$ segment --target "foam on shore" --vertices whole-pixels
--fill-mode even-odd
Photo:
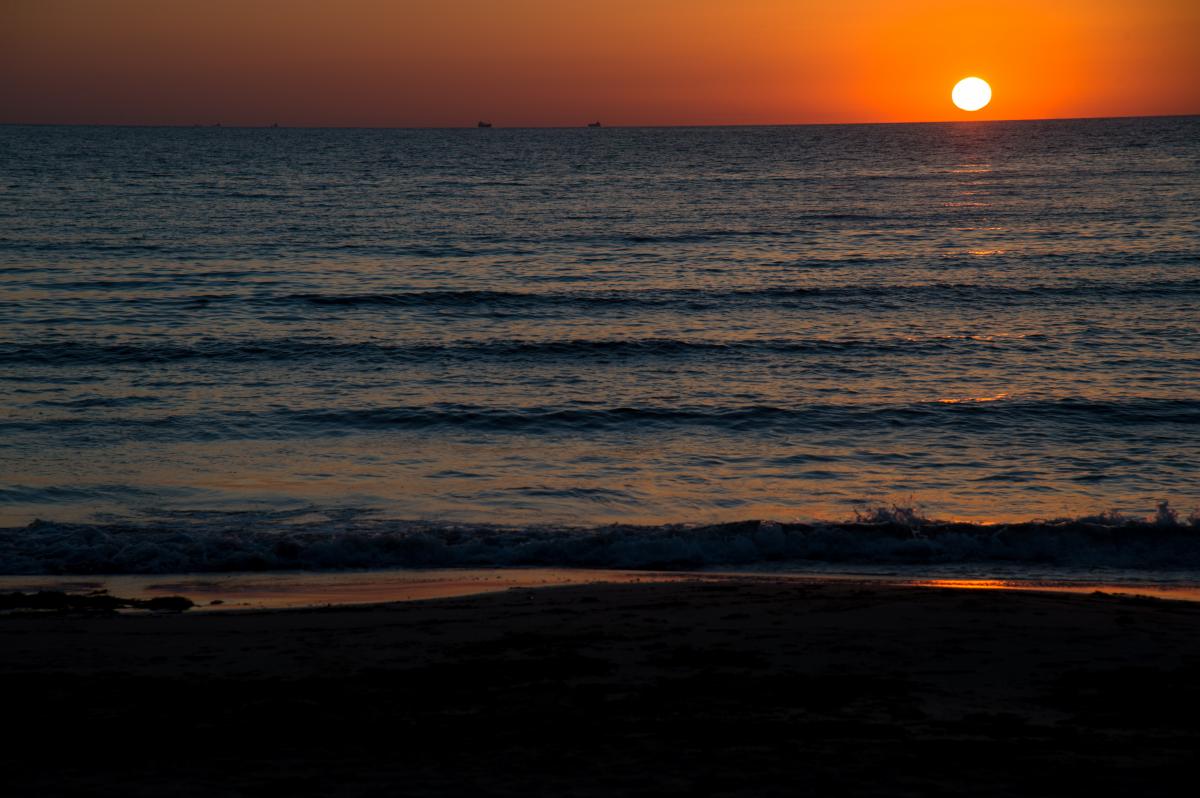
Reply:
[[[930,520],[907,508],[880,508],[845,522],[784,523],[753,520],[724,524],[584,527],[515,527],[374,519],[357,514],[310,516],[291,514],[227,513],[182,514],[154,523],[61,523],[37,521],[24,527],[0,529],[0,574],[144,574],[411,568],[486,568],[531,567],[664,570],[808,566],[914,566],[969,564],[1011,566],[1027,570],[1039,568],[1200,571],[1200,517],[1181,518],[1164,502],[1155,518],[1137,519],[1113,514],[993,524]]]

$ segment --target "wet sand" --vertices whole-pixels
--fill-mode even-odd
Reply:
[[[1200,736],[1200,605],[1122,596],[730,579],[713,582],[567,586],[366,607],[160,616],[9,616],[0,618],[0,662],[11,742],[1,750],[6,795],[672,795],[985,795],[1169,794],[1173,777],[1188,777]]]
[[[42,576],[0,575],[0,593],[51,591],[84,595],[101,593],[143,601],[159,600],[183,595],[194,602],[196,613],[374,604],[466,596],[518,588],[541,588],[573,585],[662,583],[679,581],[719,583],[729,581],[801,585],[827,582],[989,590],[1025,590],[1080,593],[1107,592],[1200,602],[1200,584],[1195,581],[1138,579],[1127,576],[1121,581],[1085,578],[1084,574],[1038,579],[941,577],[915,570],[907,574],[891,573],[808,571],[783,572],[723,571],[661,571],[600,569],[511,567],[472,569],[384,569],[320,572],[298,571],[134,575]]]
[[[513,588],[534,588],[605,583],[641,583],[724,578],[719,574],[562,568],[489,568],[485,569],[407,569],[319,572],[288,571],[202,574],[67,576],[0,576],[0,593],[51,590],[75,594],[102,593],[145,600],[182,595],[194,601],[199,612],[290,609],[372,604],[456,597],[504,591]]]

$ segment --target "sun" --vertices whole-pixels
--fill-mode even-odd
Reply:
[[[992,96],[992,90],[987,82],[977,77],[968,77],[959,81],[953,88],[952,97],[953,103],[959,108],[966,111],[977,111],[988,105]]]

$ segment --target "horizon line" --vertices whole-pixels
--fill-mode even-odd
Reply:
[[[69,122],[0,122],[0,127],[81,127],[106,128],[236,129],[246,130],[277,129],[304,130],[473,130],[480,129],[503,130],[561,130],[594,129],[587,122],[574,125],[506,125],[492,123],[486,128],[479,128],[477,123],[470,125],[294,125],[282,123],[258,124],[192,123],[153,123]],[[1200,117],[1200,112],[1188,113],[1146,114],[1064,117],[1022,117],[999,119],[952,119],[909,121],[788,122],[766,123],[628,124],[602,125],[601,129],[713,129],[906,125],[981,124],[1022,122],[1095,121],[1131,119],[1176,119]]]

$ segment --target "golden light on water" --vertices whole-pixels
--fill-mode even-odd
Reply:
[[[978,111],[990,103],[992,96],[992,90],[989,84],[981,78],[975,77],[967,77],[958,82],[952,90],[952,100],[957,107],[966,111]]]
[[[1003,392],[992,395],[975,397],[940,398],[936,401],[945,404],[982,403],[1000,401],[1006,399],[1011,395],[1007,392]]]

